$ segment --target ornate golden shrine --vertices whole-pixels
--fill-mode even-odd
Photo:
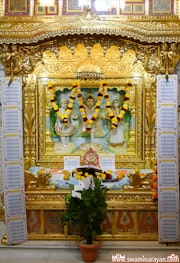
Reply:
[[[91,56],[103,72],[109,88],[114,87],[121,89],[131,80],[132,86],[130,107],[132,116],[136,117],[136,126],[131,131],[127,154],[116,154],[116,168],[124,168],[152,168],[152,161],[155,157],[156,98],[156,74],[172,74],[179,57],[180,27],[177,17],[167,17],[156,20],[145,17],[125,20],[115,17],[80,16],[69,18],[65,17],[56,19],[46,18],[39,20],[35,18],[7,18],[1,25],[1,60],[5,68],[6,74],[13,78],[19,75],[23,77],[24,119],[24,146],[25,170],[34,165],[48,167],[63,167],[63,155],[54,153],[49,131],[46,127],[46,118],[49,114],[50,107],[47,83],[50,79],[59,90],[64,87],[71,88],[75,73],[83,61]],[[110,191],[107,196],[109,213],[102,238],[107,239],[157,239],[157,207],[152,198],[152,190],[134,189],[130,191]],[[58,220],[59,230],[51,228],[51,233],[47,232],[48,226],[47,218],[51,217],[55,221],[59,216],[60,211],[64,209],[64,197],[66,190],[59,191],[38,185],[33,189],[28,189],[26,193],[29,234],[29,238],[36,239],[54,238],[61,239],[67,238],[67,229],[63,229]],[[133,222],[127,230],[122,227],[124,223],[117,225],[122,220],[128,220]],[[82,86],[97,87],[97,82],[89,81],[83,81]],[[143,218],[149,221],[143,229],[139,229]],[[39,224],[36,230],[31,222],[35,217]],[[75,238],[72,234],[68,238]],[[152,225],[152,230],[147,228]]]
[[[178,61],[177,54],[175,51],[171,59],[169,53],[173,53],[172,49],[166,53],[166,59],[162,56],[161,46],[148,44],[144,45],[115,36],[101,36],[101,42],[98,35],[75,35],[74,36],[62,37],[40,45],[34,56],[30,55],[24,66],[28,70],[32,63],[38,61],[34,66],[34,71],[26,77],[26,84],[24,87],[24,103],[25,107],[24,114],[24,138],[25,160],[31,163],[27,165],[38,165],[49,166],[49,163],[63,167],[63,160],[62,155],[55,154],[52,150],[53,146],[48,129],[45,129],[46,123],[46,117],[48,117],[51,106],[49,100],[49,94],[47,88],[47,83],[49,79],[58,89],[63,90],[65,86],[70,91],[74,76],[81,64],[90,56],[101,68],[106,80],[109,90],[114,87],[118,90],[123,90],[128,82],[132,83],[130,106],[131,115],[136,119],[136,126],[130,132],[130,140],[128,144],[128,149],[126,154],[122,154],[116,155],[116,162],[117,168],[124,167],[136,167],[138,162],[138,168],[148,168],[152,167],[152,161],[155,156],[155,132],[156,120],[155,116],[156,108],[156,74],[161,73],[173,73],[173,66]],[[97,82],[86,80],[80,84],[85,87],[92,87],[97,88],[98,84]],[[166,44],[162,44],[162,48],[172,48],[176,45],[174,43],[169,46]],[[83,151],[75,153],[82,155]],[[38,150],[36,145],[39,145]]]
[[[128,148],[125,154],[116,155],[116,164],[117,168],[130,167],[136,167],[138,162],[139,168],[148,168],[152,166],[151,162],[154,156],[155,138],[155,133],[152,127],[155,127],[155,103],[152,108],[152,101],[155,101],[155,89],[153,93],[152,90],[156,86],[147,87],[152,75],[146,73],[146,81],[144,78],[145,71],[141,62],[135,63],[135,53],[132,48],[123,54],[123,58],[119,61],[119,53],[118,46],[113,45],[108,48],[104,56],[102,46],[98,43],[92,46],[91,53],[92,58],[100,65],[105,77],[109,89],[115,88],[119,91],[124,89],[127,83],[131,81],[132,85],[130,104],[129,108],[134,119],[136,118],[136,126],[130,130],[130,139],[128,143]],[[83,44],[78,44],[74,51],[76,56],[72,56],[70,49],[65,46],[60,47],[58,52],[59,60],[52,51],[45,51],[43,57],[43,63],[39,63],[35,69],[32,77],[28,78],[26,87],[24,88],[25,102],[24,128],[25,134],[25,160],[31,160],[31,165],[49,166],[53,161],[55,166],[63,167],[63,154],[58,154],[53,151],[53,143],[51,138],[49,129],[45,129],[46,125],[46,118],[48,118],[51,106],[49,98],[49,94],[47,84],[47,79],[43,76],[49,76],[48,78],[58,90],[63,90],[65,87],[70,90],[73,82],[73,77],[76,72],[79,65],[87,58],[88,54],[87,50]],[[144,100],[145,96],[144,84],[146,87],[146,92],[149,97],[151,91],[151,98],[148,98],[151,105],[148,112],[143,115],[143,109],[147,100]],[[86,87],[97,88],[99,83],[92,80],[81,81],[81,86]],[[145,116],[151,124],[150,128],[146,125],[148,137],[144,137],[144,133],[142,128]],[[36,140],[36,145],[39,145],[38,150],[34,148],[31,142],[31,149],[28,146],[28,141]],[[79,149],[73,154],[84,156],[84,151]],[[31,151],[36,151],[36,156],[31,156]],[[129,44],[124,42],[124,50]],[[144,140],[148,142],[143,146]],[[36,100],[34,99],[37,93],[38,95]],[[94,38],[94,42],[99,41]],[[36,127],[32,126],[38,123]],[[26,135],[31,136],[30,139]],[[88,36],[86,40],[88,43]]]

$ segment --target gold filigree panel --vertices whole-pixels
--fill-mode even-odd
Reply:
[[[117,46],[113,45],[108,48],[104,55],[104,50],[102,46],[97,43],[92,46],[91,50],[89,55],[86,47],[81,44],[77,44],[73,56],[71,49],[66,46],[62,46],[56,54],[52,51],[48,50],[43,53],[43,63],[39,63],[36,67],[34,72],[38,75],[46,76],[52,74],[50,75],[61,77],[59,78],[73,79],[75,74],[79,68],[89,56],[92,58],[95,64],[99,66],[104,74],[105,78],[118,78],[123,75],[131,76],[139,74],[141,76],[144,72],[144,68],[142,63],[136,63],[137,61],[136,54],[134,50],[130,49],[125,53],[124,49],[122,54]]]
[[[118,73],[123,73],[128,72],[133,74],[142,72],[144,67],[145,71],[152,74],[172,74],[176,65],[179,60],[180,52],[179,53],[180,45],[177,43],[166,43],[149,45],[131,41],[117,36],[101,35],[79,35],[69,35],[55,38],[51,41],[44,42],[36,45],[24,45],[14,44],[10,45],[4,44],[0,46],[1,53],[0,58],[5,69],[6,75],[15,76],[25,76],[32,73],[36,67],[36,74],[46,77],[50,74],[58,77],[60,71],[63,78],[75,78],[72,74],[76,68],[80,67],[88,56],[93,55],[95,61],[102,67],[106,77],[110,76],[110,79]],[[121,65],[117,64],[121,59]],[[104,58],[106,59],[106,65],[105,67]]]
[[[152,195],[152,191],[140,190],[135,190],[131,191],[125,190],[122,193],[118,190],[109,190],[107,193],[107,197],[108,209],[111,210],[116,209],[114,210],[125,209],[129,209],[133,210],[134,209],[145,210],[147,209],[152,210],[156,210],[157,208],[157,203],[153,201]],[[64,209],[65,201],[65,197],[69,192],[69,190],[55,190],[57,191],[49,190],[29,190],[27,191],[26,192],[26,205],[28,210],[47,209],[57,209],[62,210]]]

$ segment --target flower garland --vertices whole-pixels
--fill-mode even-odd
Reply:
[[[129,92],[131,88],[132,84],[128,83],[125,89],[126,92],[124,98],[124,103],[119,114],[116,116],[115,116],[113,111],[112,110],[111,105],[107,88],[106,83],[103,83],[104,92],[104,96],[106,105],[106,108],[108,112],[108,117],[110,118],[111,122],[111,128],[113,129],[118,127],[119,123],[122,119],[127,110],[128,110],[129,106],[130,93]]]
[[[77,86],[77,94],[78,102],[81,114],[83,120],[86,124],[86,131],[89,132],[91,131],[92,125],[96,120],[99,112],[102,100],[103,94],[103,86],[100,86],[98,90],[97,99],[97,103],[96,101],[94,112],[91,118],[92,119],[88,119],[87,114],[86,116],[86,111],[84,106],[82,94],[80,86]]]
[[[52,83],[48,83],[48,86],[50,94],[50,100],[52,104],[52,106],[57,115],[60,119],[62,121],[63,125],[67,125],[68,123],[69,117],[72,111],[73,105],[77,94],[77,98],[81,115],[83,120],[86,124],[86,132],[90,132],[93,124],[96,120],[101,106],[102,98],[104,95],[106,106],[106,108],[108,112],[108,117],[110,118],[111,122],[111,128],[117,128],[119,123],[122,119],[124,115],[129,107],[130,91],[132,85],[130,83],[126,85],[125,91],[126,91],[124,99],[124,103],[119,114],[115,116],[111,108],[111,105],[109,96],[108,89],[105,82],[104,81],[100,82],[100,83],[97,96],[97,103],[96,101],[94,112],[91,118],[92,119],[88,119],[84,105],[83,100],[82,93],[79,82],[77,81],[73,83],[73,84],[68,105],[68,106],[65,113],[61,113],[58,106],[56,102],[54,87]]]
[[[67,125],[68,123],[69,117],[72,111],[73,106],[75,98],[76,98],[77,87],[77,83],[73,84],[73,87],[71,91],[70,98],[67,108],[65,113],[61,113],[59,110],[59,108],[56,102],[56,99],[54,95],[55,94],[54,85],[53,87],[52,83],[48,83],[48,86],[50,94],[50,100],[53,108],[57,115],[60,119],[62,121],[63,125]]]

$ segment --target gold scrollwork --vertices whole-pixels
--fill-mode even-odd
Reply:
[[[1,60],[5,68],[6,74],[11,76],[18,75],[22,75],[24,76],[32,73],[39,62],[45,67],[41,73],[49,74],[62,70],[62,65],[59,60],[59,49],[65,46],[70,50],[71,57],[71,61],[77,54],[79,44],[83,44],[88,55],[92,53],[95,45],[99,44],[99,38],[95,36],[87,36],[78,35],[75,37],[70,35],[69,37],[62,36],[61,39],[57,38],[52,41],[46,41],[40,45],[30,45],[8,44],[5,43],[0,46],[1,52],[0,60]],[[102,50],[102,55],[107,56],[109,55],[109,50],[114,47],[118,48],[119,52],[118,59],[123,60],[125,53],[129,50],[134,50],[135,54],[134,67],[132,70],[136,71],[139,65],[138,62],[141,61],[146,72],[154,74],[162,73],[171,74],[176,64],[179,59],[178,44],[174,43],[166,44],[168,43],[156,44],[140,45],[134,41],[128,41],[122,38],[115,36],[111,36],[110,38],[101,35],[101,39],[100,43]],[[50,66],[50,64],[44,64],[48,53],[58,62]],[[74,70],[67,67],[63,69],[72,71]],[[124,67],[121,67],[121,71],[124,71]],[[70,67],[71,63],[67,66]],[[126,66],[131,66],[127,64]],[[115,71],[118,70],[114,68]]]

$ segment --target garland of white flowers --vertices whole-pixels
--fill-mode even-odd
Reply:
[[[97,103],[96,101],[94,112],[90,120],[87,117],[86,112],[83,101],[82,92],[80,87],[80,83],[77,81],[75,81],[72,87],[70,98],[66,112],[64,114],[59,111],[59,108],[56,102],[56,99],[54,95],[55,91],[54,87],[52,83],[48,83],[48,86],[50,94],[50,100],[53,108],[57,115],[60,119],[62,121],[63,125],[67,125],[70,114],[71,114],[75,98],[77,97],[79,107],[83,121],[86,123],[86,132],[90,132],[93,124],[96,120],[99,112],[102,100],[103,95],[105,99],[106,108],[108,112],[108,117],[110,118],[111,122],[111,128],[113,129],[117,127],[119,123],[122,119],[129,107],[130,91],[132,84],[128,83],[125,89],[124,103],[119,114],[115,116],[112,110],[107,86],[105,82],[104,81],[100,82],[100,83],[97,96]]]

